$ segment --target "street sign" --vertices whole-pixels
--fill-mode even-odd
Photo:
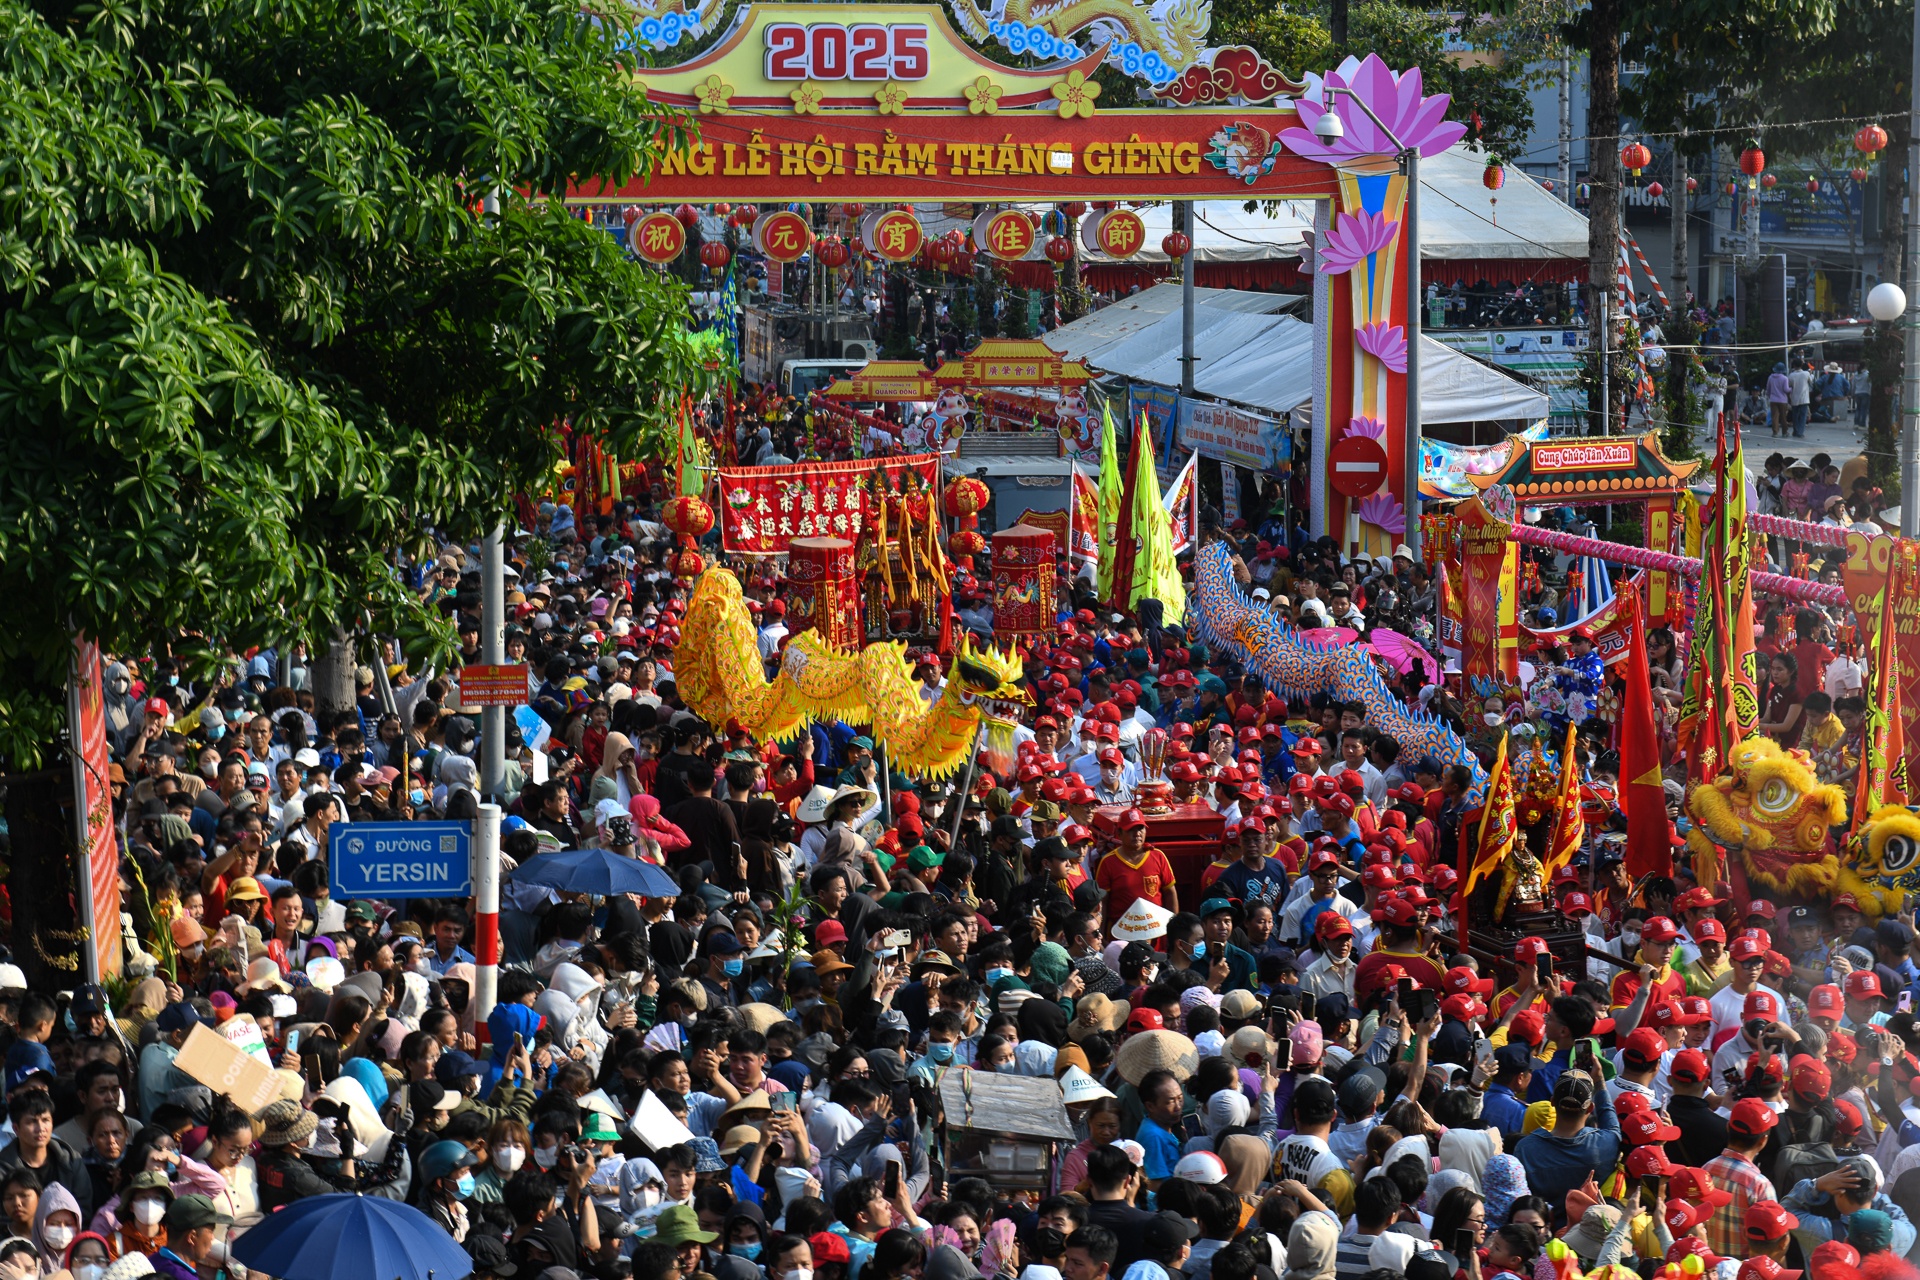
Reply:
[[[1347,435],[1333,445],[1328,454],[1330,483],[1336,491],[1346,497],[1356,499],[1363,498],[1379,490],[1387,478],[1388,458],[1380,443],[1371,437],[1362,435]]]
[[[343,900],[366,898],[461,898],[471,896],[472,823],[467,821],[333,824],[329,831],[329,876],[332,898]]]
[[[461,705],[488,707],[495,706],[514,707],[526,702],[528,697],[528,668],[523,664],[475,664],[462,667],[459,684]]]

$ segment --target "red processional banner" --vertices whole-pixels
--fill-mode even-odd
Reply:
[[[787,553],[792,539],[829,537],[856,541],[869,521],[871,496],[866,482],[875,471],[882,473],[890,489],[899,493],[911,473],[919,490],[937,497],[940,489],[941,454],[918,454],[896,457],[733,469],[723,468],[718,472],[723,549],[731,554],[774,555]]]
[[[74,741],[73,764],[76,774],[76,796],[84,806],[85,833],[81,845],[86,861],[79,871],[91,889],[90,947],[95,955],[100,978],[115,977],[121,972],[120,888],[119,855],[109,772],[111,763],[106,734],[100,649],[94,642],[80,637],[76,642],[69,703]]]
[[[1461,665],[1466,677],[1497,678],[1510,683],[1518,678],[1517,647],[1510,649],[1503,642],[1503,626],[1516,594],[1514,580],[1517,563],[1517,544],[1510,542],[1508,525],[1490,516],[1475,498],[1464,505],[1462,514],[1464,589],[1464,630]]]

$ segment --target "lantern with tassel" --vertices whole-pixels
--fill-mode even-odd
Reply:
[[[987,551],[986,538],[978,532],[978,515],[991,499],[991,491],[984,481],[970,475],[954,478],[947,486],[943,498],[943,507],[946,514],[957,521],[960,527],[949,539],[949,552],[971,572],[971,557]]]
[[[680,549],[673,562],[676,575],[682,578],[696,578],[705,568],[704,560],[695,549],[695,541],[713,528],[715,517],[712,507],[701,497],[683,494],[667,502],[662,509],[662,523],[679,537]]]

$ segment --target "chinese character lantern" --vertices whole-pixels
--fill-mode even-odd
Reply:
[[[1656,181],[1649,184],[1646,188],[1646,193],[1650,198],[1657,199],[1661,197],[1664,193],[1664,188],[1662,184]]]
[[[1185,233],[1174,231],[1163,237],[1162,250],[1169,258],[1176,259],[1184,257],[1191,250],[1191,240]]]
[[[1637,178],[1645,167],[1651,162],[1651,153],[1642,143],[1634,142],[1624,147],[1620,154],[1622,166]]]
[[[1857,149],[1869,155],[1877,153],[1888,145],[1888,135],[1885,129],[1877,124],[1870,124],[1863,127],[1855,133],[1853,140]]]
[[[667,502],[662,509],[662,523],[689,544],[711,530],[715,519],[712,507],[701,497],[690,495],[682,495]]]
[[[830,268],[837,268],[846,264],[850,256],[847,245],[837,236],[830,236],[817,243],[816,253],[820,262]]]
[[[1756,145],[1750,144],[1742,152],[1739,158],[1740,171],[1750,177],[1758,177],[1764,172],[1766,165],[1766,154]]]
[[[673,563],[676,576],[682,579],[693,579],[703,573],[706,568],[704,558],[696,551],[690,549],[679,551]]]
[[[699,252],[700,261],[711,270],[717,273],[724,270],[730,261],[732,254],[730,248],[722,241],[707,241],[701,245]]]
[[[943,267],[952,264],[958,256],[959,250],[955,243],[943,236],[932,240],[927,247],[927,254],[935,263]]]
[[[1869,175],[1869,171],[1864,167],[1856,166],[1850,170],[1850,176],[1855,183],[1864,183],[1867,179]]]
[[[1045,254],[1052,262],[1064,264],[1073,257],[1073,247],[1071,241],[1063,235],[1056,235],[1049,238],[1046,243],[1044,249]]]
[[[698,211],[690,204],[684,203],[673,212],[676,218],[684,227],[691,229],[696,225],[699,219]]]
[[[1068,201],[1059,206],[1061,210],[1068,218],[1078,218],[1086,212],[1088,207],[1085,202],[1077,201]]]
[[[1503,187],[1505,179],[1504,167],[1496,162],[1490,161],[1484,168],[1482,176],[1483,186],[1490,191],[1498,191]]]
[[[1771,173],[1766,173],[1761,178],[1761,186],[1769,190],[1773,188],[1777,185],[1777,177]]]

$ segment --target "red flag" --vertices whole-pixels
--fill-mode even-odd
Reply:
[[[1134,531],[1132,517],[1141,444],[1146,434],[1143,413],[1141,422],[1132,433],[1127,461],[1123,470],[1116,536],[1113,547],[1114,567],[1111,579],[1111,597],[1106,603],[1117,611],[1131,612],[1131,594],[1135,573],[1135,563],[1140,544],[1140,536]]]
[[[1880,806],[1908,804],[1912,781],[1907,775],[1902,686],[1911,677],[1900,636],[1902,619],[1913,615],[1915,595],[1920,595],[1920,560],[1912,543],[1904,538],[1894,544],[1889,572],[1884,581],[1884,594],[1873,602],[1877,618],[1868,622],[1866,611],[1860,615],[1873,629],[1868,648],[1873,673],[1867,693],[1867,721],[1852,808],[1851,834],[1855,834]]]
[[[1637,591],[1627,593],[1627,616],[1623,623],[1630,641],[1622,675],[1624,687],[1620,733],[1621,806],[1628,820],[1625,866],[1634,881],[1648,874],[1672,875],[1672,859],[1650,683],[1650,673],[1640,599]]]

